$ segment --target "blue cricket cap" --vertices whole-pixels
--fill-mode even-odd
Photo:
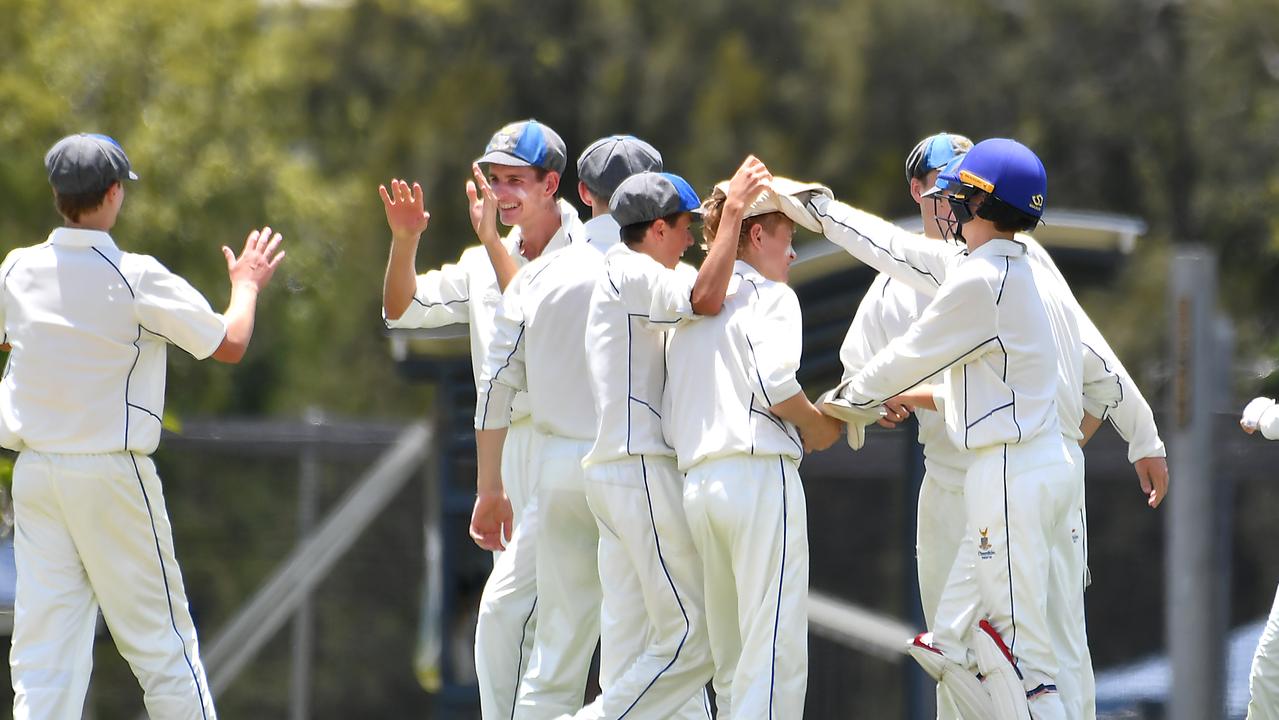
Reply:
[[[653,221],[681,212],[701,214],[701,202],[691,185],[681,177],[670,173],[643,172],[630,176],[620,184],[610,200],[610,212],[621,227]]]
[[[549,127],[532,119],[505,125],[491,138],[482,156],[475,162],[512,166],[530,166],[563,174],[567,161],[566,147],[559,135]]]
[[[974,144],[965,136],[943,132],[921,139],[908,155],[905,167],[907,181],[914,179],[923,179],[929,172],[943,167],[954,159],[970,150]]]
[[[967,153],[948,164],[939,175],[937,185],[926,194],[930,195],[945,190],[953,183],[970,186],[988,193],[1008,205],[1037,219],[1042,217],[1047,187],[1046,170],[1037,155],[1026,146],[1014,140],[1003,138],[993,138],[978,143]]]

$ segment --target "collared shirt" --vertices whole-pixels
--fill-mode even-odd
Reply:
[[[465,249],[456,264],[448,264],[418,276],[416,292],[410,305],[397,320],[385,320],[388,328],[432,328],[466,322],[469,326],[473,376],[478,391],[482,364],[492,342],[495,330],[494,319],[502,299],[502,292],[486,250],[481,244]],[[561,225],[543,251],[543,256],[582,240],[584,233],[582,224],[574,207],[561,198],[558,202]],[[517,225],[502,241],[517,263],[522,266],[528,262],[521,253],[522,244],[521,229]],[[513,418],[517,420],[529,415],[528,399],[521,393],[514,401]]]
[[[604,273],[598,278],[591,297],[585,343],[588,349],[589,379],[598,418],[593,447],[584,460],[584,466],[642,455],[673,456],[674,452],[662,434],[662,401],[667,372],[665,350],[668,331],[692,316],[691,295],[697,272],[683,263],[671,270],[648,255],[619,244],[606,253]]]
[[[769,409],[803,391],[796,378],[802,347],[802,319],[799,302],[793,290],[785,284],[768,280],[749,264],[738,260],[721,313],[682,325],[671,336],[668,351],[669,374],[663,405],[663,430],[676,454],[680,469],[686,471],[704,460],[733,455],[780,455],[800,460],[804,452],[796,427],[772,413]]]
[[[1074,440],[1080,438],[1079,426],[1084,409],[1095,417],[1109,420],[1129,443],[1130,460],[1165,455],[1150,408],[1104,338],[1085,313],[1046,250],[1030,236],[1019,233],[1015,241],[1025,246],[1033,277],[1046,310],[1059,352],[1058,410],[1063,433]],[[838,202],[818,204],[827,236],[852,254],[891,275],[899,283],[908,285],[925,298],[931,298],[946,278],[948,270],[966,258],[966,249],[956,244],[926,239],[906,232],[891,223]],[[853,343],[851,330],[841,357],[846,360],[846,379],[868,360],[866,346]],[[947,464],[959,458],[939,444],[934,451],[926,448],[926,455]],[[920,413],[921,441],[925,441],[924,425],[930,418]],[[905,288],[897,288],[897,294],[885,294],[886,302],[900,297]],[[945,394],[937,399],[944,404]]]
[[[0,315],[5,341],[12,348],[0,391],[0,443],[9,449],[72,454],[107,453],[127,451],[149,454],[157,447],[161,432],[166,371],[166,345],[173,343],[199,360],[208,357],[221,345],[226,333],[225,321],[198,291],[151,256],[122,252],[106,232],[62,227],[54,230],[44,244],[12,250],[0,266]]]
[[[534,425],[544,433],[570,439],[593,440],[596,426],[595,408],[587,381],[587,351],[584,339],[590,297],[603,268],[605,252],[620,243],[616,222],[601,216],[587,223],[587,240],[544,255],[522,267],[507,290],[495,318],[494,335],[480,372],[475,420],[477,430],[508,427],[512,416],[511,404],[517,391],[528,391]]]

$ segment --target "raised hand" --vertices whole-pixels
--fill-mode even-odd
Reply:
[[[420,184],[415,183],[410,187],[407,182],[392,178],[389,191],[386,185],[378,186],[388,223],[394,241],[417,240],[429,225],[430,215],[424,208],[424,195]]]
[[[466,183],[466,191],[469,202],[470,216],[473,228],[479,240],[486,244],[499,241],[500,237],[497,225],[497,216],[498,202],[495,194],[479,165],[476,163],[472,165],[473,179]]]
[[[247,236],[244,248],[239,257],[226,245],[221,248],[227,263],[228,275],[233,287],[242,284],[252,285],[256,290],[260,290],[268,284],[278,266],[285,256],[283,251],[277,251],[282,240],[282,235],[277,232],[273,234],[269,226],[258,230],[254,230]]]

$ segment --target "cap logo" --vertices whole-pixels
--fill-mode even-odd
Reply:
[[[1044,198],[1042,194],[1036,194],[1031,196],[1030,201],[1030,205],[1033,209],[1038,210],[1042,210]]]
[[[513,153],[518,143],[519,139],[517,133],[520,129],[520,123],[512,123],[504,127],[494,135],[489,144],[487,151],[495,151]]]
[[[962,183],[970,185],[989,193],[993,193],[995,188],[994,184],[967,170],[961,169],[959,173],[959,179]]]

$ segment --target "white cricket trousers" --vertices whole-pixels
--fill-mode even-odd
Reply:
[[[702,562],[690,533],[683,506],[684,478],[671,457],[642,456],[586,467],[586,499],[599,528],[598,566],[602,587],[602,618],[606,618],[601,647],[601,664],[609,669],[601,697],[575,715],[580,720],[665,720],[672,717],[711,720],[705,688],[714,671],[706,629]]]
[[[693,539],[703,561],[708,631],[715,667],[714,685],[718,718],[792,720],[803,718],[808,668],[807,648],[809,555],[805,497],[795,461],[781,456],[734,455],[701,462],[688,470],[685,486],[684,505]]]
[[[1250,699],[1247,714],[1247,720],[1279,720],[1279,592],[1278,592],[1254,655],[1249,679]]]
[[[149,457],[126,453],[91,455],[46,454],[28,450],[18,456],[13,475],[17,584],[10,660],[15,720],[75,720],[81,717],[90,676],[95,625],[99,607],[121,655],[127,661],[143,689],[146,711],[153,720],[210,720],[216,717],[177,560],[160,480]]]
[[[501,470],[505,491],[513,507],[515,526],[506,550],[495,554],[495,564],[481,595],[475,638],[475,661],[483,720],[511,720],[520,682],[530,659],[536,625],[536,536],[537,512],[536,489],[537,476],[535,458],[538,451],[540,433],[534,429],[531,417],[510,424],[503,449]]]
[[[934,629],[934,620],[943,590],[955,561],[959,546],[964,534],[966,523],[963,489],[965,471],[925,459],[925,474],[920,487],[917,512],[917,541],[916,545],[917,571],[921,605],[927,629]],[[937,686],[937,720],[960,720],[959,714],[942,685]]]
[[[600,581],[597,563],[599,535],[595,519],[587,504],[581,462],[593,442],[544,434],[539,443],[537,479],[536,580],[538,597],[537,624],[532,655],[521,685],[514,717],[519,720],[543,720],[573,713],[582,707],[592,657],[600,636]]]
[[[1078,688],[1060,688],[1063,659],[1052,624],[1070,608],[1082,608],[1083,548],[1075,534],[1080,531],[1077,512],[1083,500],[1082,479],[1063,436],[1052,433],[1021,443],[979,449],[967,473],[964,490],[967,528],[940,603],[934,629],[935,645],[954,661],[968,666],[969,634],[980,619],[987,618],[1009,648],[1021,674],[1034,720],[1077,719]]]

